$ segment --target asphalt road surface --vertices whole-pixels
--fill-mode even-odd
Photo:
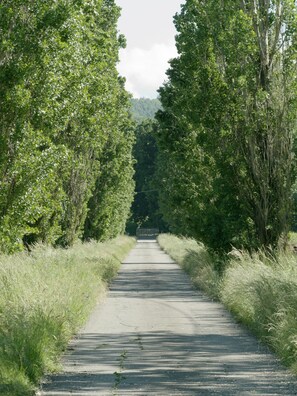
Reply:
[[[211,301],[201,293],[193,290],[187,277],[172,260],[168,255],[163,252],[155,241],[139,241],[124,262],[118,277],[113,283],[110,291],[104,302],[98,305],[80,336],[71,345],[63,360],[63,372],[47,379],[40,394],[48,396],[75,395],[85,396],[96,395],[113,396],[140,395],[168,396],[187,395],[262,395],[297,395],[297,380],[288,374],[279,364],[277,360],[246,331],[236,324],[229,314],[220,304]]]

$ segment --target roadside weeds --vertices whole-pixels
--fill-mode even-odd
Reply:
[[[132,238],[122,237],[103,243],[92,242],[84,244],[80,243],[69,249],[56,249],[39,245],[35,247],[31,254],[25,253],[9,256],[0,256],[0,394],[4,396],[28,396],[33,394],[41,378],[45,373],[54,372],[59,369],[59,358],[66,349],[69,341],[85,322],[100,297],[104,295],[107,285],[117,274],[121,262],[136,241]]]
[[[231,258],[224,271],[220,274],[203,244],[199,243],[192,239],[180,238],[174,235],[164,234],[158,237],[159,244],[189,275],[194,286],[202,290],[212,298],[221,301],[237,320],[247,326],[261,341],[265,343],[274,351],[284,364],[297,376],[297,275],[296,254],[289,252],[280,253],[276,258],[268,257],[262,253],[251,255],[245,252]]]

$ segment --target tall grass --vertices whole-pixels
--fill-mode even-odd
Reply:
[[[134,240],[126,237],[121,237],[115,240],[104,243],[93,242],[85,244],[80,243],[68,250],[37,246],[31,254],[24,253],[11,256],[0,256],[0,395],[19,396],[31,395],[36,385],[44,373],[56,370],[58,366],[59,357],[69,341],[87,319],[92,309],[106,288],[106,284],[116,275],[121,261],[133,245]]]
[[[240,322],[244,323],[250,329],[263,341],[273,349],[285,364],[291,368],[293,372],[297,375],[297,255],[291,252],[282,252],[276,257],[267,257],[262,253],[251,255],[243,252],[231,257],[229,262],[225,269],[224,273],[220,274],[215,270],[215,266],[203,245],[191,240],[170,235],[160,235],[159,240],[161,247],[189,273],[194,285],[204,290],[212,297],[218,297]]]
[[[231,262],[225,273],[221,286],[221,300],[238,319],[244,323],[274,350],[285,364],[293,369],[297,375],[297,263],[296,256],[292,253],[282,253],[275,259],[271,259],[259,254],[251,256],[247,254],[243,254],[239,260]]]
[[[215,269],[215,265],[214,261],[208,253],[203,244],[191,239],[176,236],[168,234],[162,234],[158,236],[158,241],[162,249],[168,253],[182,268],[189,276],[194,286],[206,292],[211,297],[218,300],[219,292],[219,285],[220,277],[218,273]]]

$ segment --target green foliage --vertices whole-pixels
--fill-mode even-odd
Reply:
[[[102,158],[100,171],[97,177],[94,191],[89,203],[89,212],[85,223],[84,238],[87,239],[105,240],[117,236],[125,231],[126,221],[130,214],[130,209],[134,194],[134,183],[131,181],[134,173],[133,167],[134,161],[132,157],[132,146],[134,142],[134,134],[130,123],[127,122],[128,118],[127,110],[121,113],[121,101],[127,102],[127,96],[123,94],[123,89],[120,87],[118,108],[113,123],[110,127],[112,132],[104,149],[104,154]]]
[[[92,309],[98,300],[98,296],[104,292],[106,284],[116,275],[121,261],[133,245],[134,239],[122,237],[115,240],[104,243],[91,242],[86,244],[78,243],[73,247],[68,249],[55,249],[39,245],[34,248],[30,255],[23,253],[0,257],[0,393],[6,395],[26,395],[36,385],[45,371],[56,371],[59,357],[67,345],[71,337],[82,325],[88,317]]]
[[[75,51],[79,51],[79,57],[72,55],[79,60],[85,59],[83,67],[79,67],[79,75],[74,76],[76,82],[81,89],[78,102],[78,107],[74,112],[75,116],[68,128],[65,143],[70,143],[70,147],[74,152],[74,164],[78,164],[72,170],[65,186],[68,197],[64,220],[64,234],[60,240],[63,245],[69,245],[83,232],[88,209],[88,202],[92,200],[89,207],[96,210],[90,211],[87,226],[91,227],[92,222],[93,231],[86,236],[99,239],[101,234],[106,238],[115,236],[122,231],[129,211],[125,208],[131,206],[133,185],[132,180],[132,166],[129,156],[131,152],[131,139],[129,130],[128,99],[116,69],[120,44],[117,38],[117,19],[120,13],[113,1],[105,1],[95,7],[90,5],[80,26],[81,40],[81,49],[77,48],[77,39],[75,45]],[[98,189],[104,184],[104,190],[101,195],[108,196],[108,199],[98,197]],[[108,166],[111,175],[103,174]],[[114,182],[118,172],[119,181]],[[118,212],[123,209],[120,219]],[[98,204],[101,208],[98,214]],[[101,224],[100,219],[106,219]]]
[[[63,192],[58,170],[62,168],[67,155],[63,147],[56,146],[37,120],[42,117],[43,112],[44,90],[44,55],[41,44],[46,42],[47,29],[40,29],[38,21],[43,19],[49,8],[53,8],[53,4],[43,7],[36,3],[30,8],[27,1],[12,2],[7,0],[1,4],[0,11],[1,24],[0,103],[0,184],[0,248],[7,251],[16,250],[22,245],[22,236],[35,232],[40,240],[51,242],[60,232],[58,222],[62,208]],[[50,98],[47,97],[48,106],[52,104]],[[49,23],[48,30],[53,27]],[[57,125],[52,125],[53,130]]]
[[[133,119],[138,123],[141,123],[149,119],[154,119],[156,112],[161,109],[161,104],[159,100],[160,99],[139,98],[141,99],[132,99],[131,102],[132,108],[131,106],[131,111]]]
[[[172,230],[201,240],[211,249],[222,252],[231,250],[233,246],[252,249],[276,247],[288,231],[290,221],[291,189],[293,177],[293,137],[296,115],[296,50],[296,7],[290,0],[259,2],[226,1],[218,3],[214,0],[203,2],[188,0],[175,20],[178,33],[176,43],[179,56],[171,62],[171,67],[168,71],[169,81],[159,90],[163,110],[156,114],[160,124],[158,136],[159,156],[159,181],[162,188],[161,209]]]
[[[113,0],[81,1],[51,0],[46,2],[39,0],[33,3],[27,0],[14,1],[6,0],[0,6],[1,29],[0,42],[0,233],[0,249],[9,252],[22,249],[23,244],[39,241],[52,243],[57,242],[64,246],[71,245],[83,232],[89,201],[93,193],[101,167],[110,159],[107,147],[112,140],[127,146],[123,151],[131,153],[131,139],[119,139],[120,131],[129,130],[129,101],[117,72],[118,52],[123,40],[117,37],[117,22],[120,12]],[[131,193],[127,194],[133,187],[131,165],[127,159],[127,176],[124,183],[119,184],[115,200],[121,195],[118,190],[123,188],[126,208],[131,204]],[[120,222],[124,222],[128,214],[126,209]],[[108,223],[104,232],[108,235]],[[104,206],[102,211],[109,211]]]
[[[133,150],[133,154],[136,161],[135,166],[135,171],[136,193],[134,201],[132,205],[132,216],[129,224],[128,231],[135,232],[137,226],[156,227],[163,230],[166,230],[166,226],[162,220],[159,209],[158,196],[158,187],[155,176],[156,170],[157,148],[155,137],[157,127],[157,123],[151,119],[138,124],[135,132],[136,138],[136,142]],[[132,229],[134,224],[134,231]]]

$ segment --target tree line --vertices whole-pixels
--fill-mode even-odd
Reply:
[[[113,237],[124,231],[126,220],[129,214],[134,189],[132,147],[134,139],[132,122],[129,110],[130,98],[124,88],[124,81],[118,74],[116,67],[119,49],[126,44],[124,38],[117,35],[118,8],[113,0],[51,0],[47,1],[5,0],[0,5],[0,160],[0,249],[8,253],[22,249],[23,245],[38,241],[66,246],[72,245],[77,238],[103,240]]]
[[[0,4],[0,129],[0,250],[12,252],[37,241],[65,246],[71,246],[77,238],[104,240],[115,236],[124,231],[136,187],[131,220],[132,228],[141,225],[155,226],[201,240],[212,250],[225,253],[234,247],[252,250],[263,247],[272,249],[285,244],[293,213],[292,188],[296,178],[296,54],[297,10],[294,0],[187,0],[175,19],[178,56],[169,63],[168,80],[159,91],[160,101],[153,101],[148,112],[145,100],[133,102],[132,114],[142,111],[136,129],[136,144],[132,155],[135,125],[131,119],[130,98],[116,69],[119,49],[125,45],[125,39],[117,33],[119,9],[113,0],[65,0],[51,1],[5,0]],[[147,120],[157,111],[156,120]],[[136,159],[134,183],[133,155]]]
[[[168,81],[159,91],[162,109],[156,114],[159,126],[154,136],[158,143],[157,175],[161,211],[172,231],[201,240],[212,250],[224,253],[235,247],[251,250],[262,248],[274,249],[285,244],[290,226],[292,211],[292,187],[296,177],[296,107],[297,15],[296,2],[291,0],[187,0],[175,20],[177,32],[176,41],[178,56],[171,61],[168,73]]]

